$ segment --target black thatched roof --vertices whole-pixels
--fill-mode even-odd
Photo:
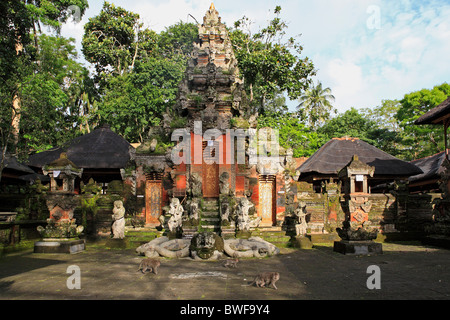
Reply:
[[[43,166],[51,163],[59,158],[62,152],[66,152],[68,157],[78,168],[90,168],[117,169],[125,167],[130,159],[130,150],[134,148],[123,138],[119,135],[115,133],[106,125],[95,130],[90,133],[76,138],[61,147],[56,148],[30,156],[28,164],[29,166],[42,168]]]
[[[409,180],[412,183],[429,180],[439,179],[441,173],[444,169],[442,164],[445,159],[445,152],[442,152],[425,158],[414,160],[410,162],[420,168],[424,173],[416,175],[410,177]]]
[[[5,156],[4,167],[4,171],[14,171],[14,173],[19,175],[22,174],[22,175],[29,174],[34,174],[35,172],[29,167],[19,162],[16,157],[8,155]],[[0,153],[0,161],[2,160],[2,156]]]
[[[401,160],[363,141],[356,138],[333,138],[324,145],[297,169],[300,173],[300,179],[302,180],[306,177],[313,175],[324,176],[335,176],[345,166],[351,161],[354,155],[358,155],[360,161],[375,167],[374,178],[379,177],[389,178],[402,177],[407,177],[422,173],[422,170],[413,164]]]
[[[437,124],[441,122],[442,121],[438,121],[438,119],[450,114],[450,95],[446,100],[436,107],[430,110],[415,121],[415,124],[419,125],[430,124]]]

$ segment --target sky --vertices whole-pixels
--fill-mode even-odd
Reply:
[[[226,26],[232,26],[235,21],[245,16],[252,20],[254,30],[264,27],[274,16],[273,11],[278,4],[282,8],[280,18],[288,23],[287,36],[297,36],[298,41],[303,47],[302,57],[307,57],[312,60],[318,73],[312,80],[322,82],[323,87],[329,87],[335,97],[334,106],[341,113],[351,108],[372,108],[380,105],[384,99],[402,99],[405,94],[422,89],[430,89],[445,82],[450,83],[450,0],[277,0],[215,0],[214,5]],[[191,15],[200,23],[211,4],[211,0],[109,0],[109,2],[128,10],[139,14],[145,26],[158,32],[180,21],[195,22]],[[89,7],[79,23],[70,21],[62,27],[62,36],[75,38],[78,51],[81,57],[81,41],[84,31],[83,26],[89,18],[98,15],[103,5],[103,0],[89,0]],[[299,103],[289,100],[288,105],[291,110]]]

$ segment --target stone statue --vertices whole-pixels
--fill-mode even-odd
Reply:
[[[113,213],[112,217],[114,221],[112,225],[112,230],[114,240],[115,239],[123,239],[125,236],[125,218],[124,220],[125,213],[125,209],[121,200],[114,201],[114,203]]]
[[[202,232],[195,234],[191,241],[190,248],[192,257],[197,260],[202,259],[217,260],[222,254],[224,248],[223,239],[215,233],[211,232]]]
[[[221,216],[221,221],[224,222],[229,222],[230,210],[230,206],[229,202],[222,202],[221,205],[221,212],[220,210]]]
[[[307,232],[307,228],[306,217],[307,213],[306,208],[306,203],[302,202],[298,203],[298,207],[295,212],[296,221],[295,228],[297,237],[298,236],[302,236],[306,234]]]
[[[220,194],[223,195],[227,195],[230,193],[229,180],[229,174],[228,172],[224,172],[220,175],[219,182],[219,186]]]
[[[239,231],[249,231],[251,227],[257,227],[261,221],[261,217],[253,218],[249,216],[249,209],[254,206],[246,197],[242,197],[244,198],[241,198],[237,207],[236,210],[237,217],[236,218],[236,227],[237,227]]]
[[[182,225],[182,218],[184,210],[178,198],[172,198],[170,203],[169,210],[170,217],[167,223],[170,232],[176,232],[178,227],[179,229]]]
[[[197,173],[195,172],[190,175],[190,186],[191,192],[193,197],[201,197],[202,195],[202,181],[200,175]]]
[[[361,224],[345,220],[343,223],[343,228],[336,228],[337,233],[342,240],[353,241],[369,241],[373,240],[377,238],[378,231],[376,228],[372,228],[372,229],[368,227],[369,222],[364,222]]]
[[[200,200],[199,198],[194,198],[192,199],[187,201],[187,205],[189,214],[189,219],[194,220],[199,220],[200,211],[201,211],[199,204]]]

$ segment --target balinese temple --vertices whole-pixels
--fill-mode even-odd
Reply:
[[[180,84],[176,110],[178,116],[187,119],[187,127],[172,131],[169,135],[176,144],[171,155],[150,153],[146,152],[145,145],[136,149],[136,185],[140,197],[145,197],[146,207],[143,211],[147,225],[158,225],[163,207],[167,205],[172,197],[178,197],[183,204],[195,202],[201,199],[207,210],[221,212],[225,202],[234,204],[242,198],[247,197],[252,203],[255,216],[262,218],[259,226],[274,226],[281,223],[283,218],[278,214],[285,212],[285,179],[282,166],[286,164],[285,154],[265,158],[258,154],[260,161],[253,161],[246,148],[251,134],[252,123],[244,129],[232,126],[232,118],[244,116],[246,109],[243,86],[236,60],[226,27],[222,22],[217,10],[212,4],[198,27],[199,35],[188,63],[184,78]],[[220,219],[212,217],[208,221],[215,221],[220,223]],[[159,137],[154,136],[152,141],[160,141]],[[276,143],[276,139],[269,139],[271,144]],[[270,131],[266,136],[272,137]]]

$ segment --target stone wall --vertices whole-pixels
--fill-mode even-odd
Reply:
[[[391,192],[383,194],[370,194],[369,200],[372,204],[369,214],[369,223],[373,226],[378,227],[381,234],[402,234],[406,233],[419,235],[424,234],[430,229],[429,226],[433,225],[433,217],[436,213],[433,209],[433,205],[436,200],[441,198],[441,194],[412,194]],[[341,227],[344,220],[346,211],[345,202],[342,195],[334,189],[324,193],[315,193],[312,185],[305,182],[297,182],[297,202],[302,202],[306,203],[308,229],[308,233],[312,234],[331,233],[335,232],[336,227]]]

